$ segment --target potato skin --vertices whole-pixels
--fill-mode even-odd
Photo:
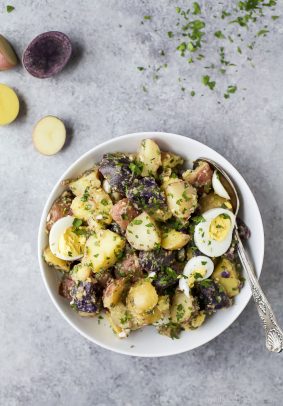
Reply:
[[[51,208],[48,214],[46,222],[46,231],[49,232],[53,224],[59,219],[68,215],[72,215],[71,208],[72,201],[73,197],[73,194],[69,191],[64,191],[61,196],[60,195],[58,199],[56,199]]]
[[[119,302],[123,299],[122,298],[126,291],[129,285],[128,281],[124,278],[120,278],[122,279],[113,280],[109,283],[103,293],[103,303],[104,307],[109,308],[109,309],[115,306]]]
[[[198,188],[204,187],[209,189],[211,187],[213,172],[210,166],[207,162],[201,161],[199,161],[195,169],[185,171],[182,176],[185,181],[186,181],[195,187]]]
[[[0,71],[8,70],[12,68],[17,65],[18,62],[17,57],[12,47],[5,37],[4,38],[0,33]]]
[[[139,215],[139,211],[134,207],[130,203],[129,199],[125,198],[119,201],[111,208],[110,213],[112,217],[112,218],[119,226],[122,230],[126,230],[126,229],[128,225],[133,219]]]
[[[64,276],[61,281],[60,285],[59,286],[59,295],[70,301],[72,298],[70,293],[75,284],[75,281],[70,278],[70,276]]]
[[[144,274],[143,273],[140,265],[138,256],[134,253],[127,253],[125,257],[120,262],[116,263],[115,268],[115,275],[117,279],[119,279],[125,277],[131,280],[131,281],[135,281],[141,278],[143,278]]]

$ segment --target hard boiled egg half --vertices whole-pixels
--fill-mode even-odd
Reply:
[[[194,284],[194,282],[209,278],[213,272],[214,268],[214,264],[211,259],[205,256],[197,256],[190,259],[187,263],[185,267],[183,272],[183,276],[179,282],[179,289],[183,291],[188,298],[190,289]]]
[[[49,245],[52,253],[58,258],[65,260],[72,261],[80,259],[83,255],[86,238],[84,235],[77,235],[74,231],[73,223],[76,217],[70,216],[66,216],[56,221],[53,225],[50,231],[49,238]]]
[[[203,217],[203,221],[196,225],[194,233],[194,240],[197,247],[202,253],[210,257],[218,257],[224,254],[229,248],[231,244],[236,219],[234,214],[230,210],[219,208],[214,208],[202,214]]]
[[[230,197],[228,193],[222,184],[220,180],[220,176],[218,171],[216,170],[215,170],[212,177],[212,186],[214,190],[215,194],[219,195],[219,196],[224,198],[228,200],[230,199]]]

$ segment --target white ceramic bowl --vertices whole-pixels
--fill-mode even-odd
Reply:
[[[57,309],[69,324],[87,339],[105,348],[120,353],[131,355],[149,357],[166,356],[181,353],[198,347],[208,342],[220,334],[229,327],[245,308],[251,296],[251,292],[247,281],[236,299],[234,304],[231,308],[219,311],[205,322],[199,329],[189,332],[183,332],[180,339],[175,340],[159,335],[154,327],[146,327],[133,333],[126,339],[118,339],[113,333],[105,318],[99,324],[97,318],[81,318],[72,310],[67,301],[58,295],[59,274],[48,266],[43,260],[42,252],[48,242],[47,236],[44,230],[47,214],[54,200],[62,193],[63,188],[59,183],[66,178],[71,178],[92,167],[94,163],[99,161],[104,153],[121,151],[130,152],[136,151],[141,140],[145,138],[153,138],[161,148],[181,155],[187,159],[188,168],[192,165],[192,161],[201,156],[213,159],[223,167],[234,181],[240,195],[242,208],[240,215],[251,230],[251,237],[248,243],[248,247],[256,268],[257,275],[260,276],[264,254],[264,234],[261,216],[255,199],[246,182],[236,169],[222,156],[207,146],[195,140],[174,134],[155,132],[145,132],[126,135],[113,139],[95,147],[81,157],[72,165],[66,171],[58,181],[52,191],[44,208],[40,224],[38,239],[38,255],[42,277],[47,290]]]

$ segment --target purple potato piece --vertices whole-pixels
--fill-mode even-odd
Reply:
[[[166,198],[164,193],[159,187],[156,182],[154,178],[150,177],[145,177],[140,179],[135,179],[132,184],[128,189],[126,194],[128,198],[134,206],[138,209],[142,210],[146,210],[149,214],[154,213],[155,210],[160,209],[166,209]]]
[[[248,240],[250,238],[251,234],[251,232],[247,225],[245,224],[243,220],[237,217],[238,232],[241,239],[242,240]]]
[[[153,285],[154,285],[159,295],[168,294],[174,294],[175,289],[177,286],[179,282],[179,280],[178,276],[182,274],[185,264],[177,263],[179,262],[173,262],[170,267],[166,267],[162,268],[159,272],[157,272],[156,276],[153,281]],[[174,290],[171,289],[174,288]]]
[[[175,253],[172,251],[170,251],[162,249],[157,249],[159,250],[149,251],[140,251],[139,254],[139,262],[142,270],[148,272],[148,273],[153,272],[158,272],[161,270],[166,267],[170,267],[175,261]]]
[[[195,283],[191,291],[193,296],[197,299],[200,309],[205,311],[212,312],[219,309],[224,308],[230,307],[232,305],[232,301],[226,294],[223,288],[218,284],[214,281],[210,279],[204,279],[203,281]]]
[[[238,255],[237,248],[237,244],[236,240],[232,240],[231,246],[230,247],[223,256],[224,257],[233,262],[237,259]]]
[[[84,282],[80,282],[73,286],[70,293],[72,300],[70,304],[74,308],[80,313],[88,315],[92,315],[99,312],[101,303],[101,297],[102,289],[100,284],[96,281],[92,282],[86,281]]]
[[[42,79],[51,77],[59,73],[63,69],[70,59],[72,51],[72,46],[69,37],[62,32],[54,31],[46,32],[39,35],[30,43],[24,52],[23,57],[23,64],[27,71],[33,76]]]
[[[111,188],[125,196],[126,190],[130,185],[133,181],[134,176],[129,166],[131,162],[128,156],[122,153],[109,153],[104,155],[101,162],[100,161],[99,170],[104,177],[110,184]]]

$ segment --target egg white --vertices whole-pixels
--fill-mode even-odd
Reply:
[[[59,251],[59,240],[61,236],[65,231],[65,230],[73,225],[73,220],[74,222],[75,217],[71,216],[65,216],[67,217],[63,217],[55,222],[52,227],[50,231],[49,238],[49,244],[51,252],[58,258],[65,260],[72,261],[82,258],[83,254],[82,254],[78,256],[71,256],[73,257],[62,255]]]
[[[218,172],[219,171],[215,170],[212,177],[212,186],[214,190],[215,194],[219,195],[219,196],[224,198],[228,200],[230,200],[230,197],[228,193],[222,184],[219,178]]]
[[[196,225],[194,233],[194,240],[197,247],[202,253],[210,257],[218,257],[224,254],[228,250],[230,246],[232,241],[233,231],[235,224],[236,219],[234,214],[230,211],[226,209],[219,208],[215,208],[208,211],[202,214],[204,221]],[[231,225],[228,233],[226,237],[223,241],[217,241],[212,238],[209,233],[210,225],[212,220],[221,214],[225,214],[229,216],[231,220]]]
[[[198,281],[209,278],[213,272],[214,268],[214,264],[211,259],[205,256],[195,256],[197,257],[192,257],[187,263],[183,271],[183,275],[187,278],[181,278],[179,281],[179,289],[184,292],[187,297],[189,297],[190,293],[190,289],[188,283],[188,277],[193,273],[199,270],[205,270],[206,274],[202,277],[196,279],[196,281]]]

